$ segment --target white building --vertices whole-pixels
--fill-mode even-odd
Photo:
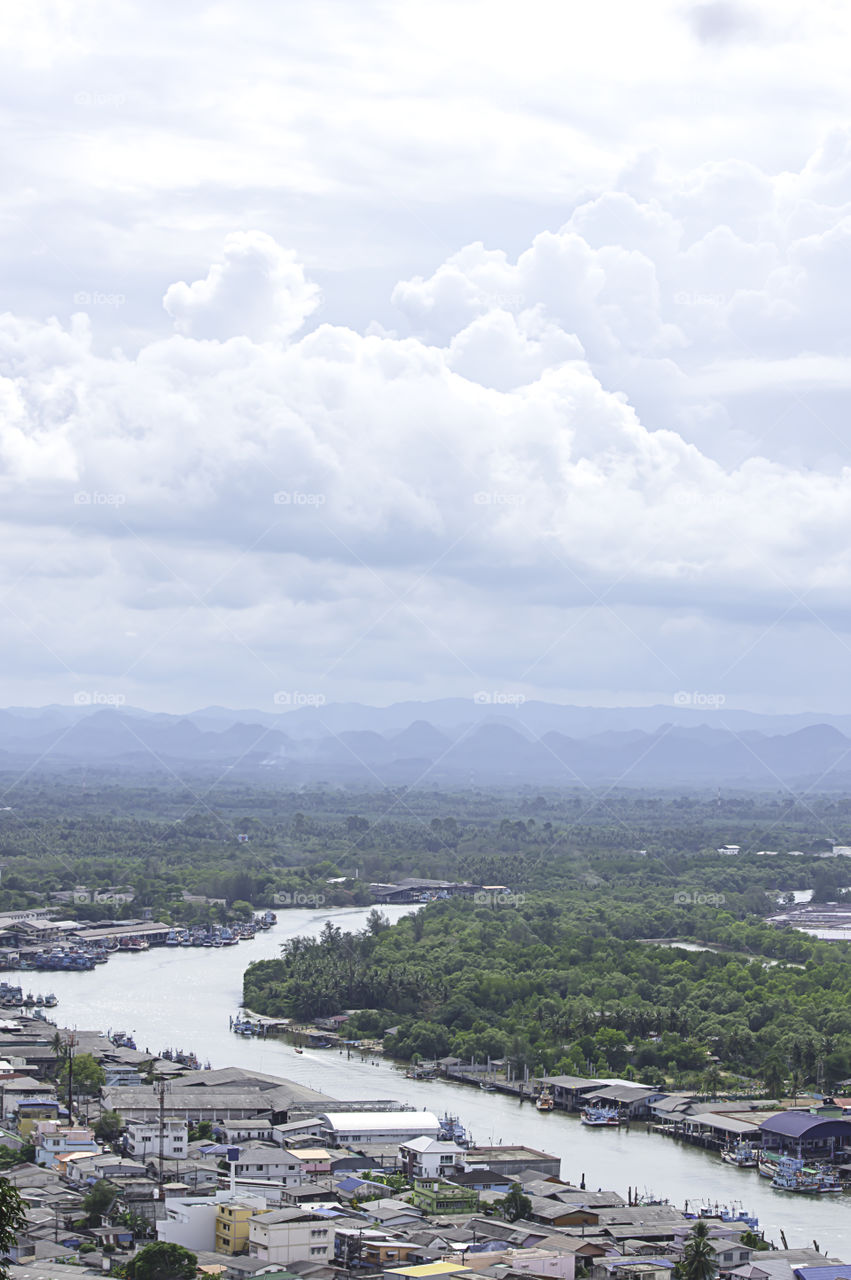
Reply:
[[[441,1141],[425,1136],[420,1136],[400,1145],[400,1155],[403,1166],[409,1178],[432,1178],[441,1176],[453,1170],[456,1163],[463,1163],[464,1149],[453,1142]]]
[[[352,1112],[338,1111],[319,1114],[323,1139],[333,1146],[373,1144],[399,1144],[421,1136],[437,1138],[441,1125],[433,1113],[408,1111],[390,1112]]]
[[[165,1204],[165,1217],[156,1221],[157,1240],[179,1245],[193,1252],[212,1252],[214,1248],[217,1198],[213,1196],[193,1199],[168,1199]]]
[[[165,1202],[165,1217],[156,1221],[157,1240],[179,1245],[193,1252],[213,1252],[215,1248],[216,1224],[216,1212],[219,1205],[230,1202],[232,1198],[229,1191],[220,1191],[213,1195],[188,1199],[168,1198]],[[258,1213],[264,1210],[266,1203],[264,1197],[239,1194],[239,1205],[253,1204]]]
[[[279,1264],[308,1261],[317,1262],[327,1261],[333,1252],[334,1228],[332,1219],[293,1207],[279,1210],[252,1217],[249,1224],[249,1256],[264,1262]]]
[[[128,1154],[139,1160],[158,1159],[160,1152],[160,1121],[128,1120],[125,1139],[125,1148]],[[165,1117],[163,1121],[163,1157],[169,1159],[185,1159],[187,1155],[187,1147],[188,1137],[186,1120]]]
[[[303,1162],[292,1153],[274,1145],[248,1144],[239,1149],[239,1158],[235,1165],[235,1174],[237,1178],[276,1181],[285,1186],[299,1186],[302,1182]]]
[[[40,1165],[55,1168],[59,1167],[59,1157],[72,1153],[99,1154],[102,1149],[95,1140],[93,1130],[87,1127],[67,1126],[53,1120],[43,1120],[36,1123],[32,1136],[35,1146],[35,1162]]]

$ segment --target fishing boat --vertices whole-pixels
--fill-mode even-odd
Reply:
[[[465,1127],[460,1123],[459,1118],[448,1113],[444,1113],[439,1122],[440,1128],[437,1140],[454,1142],[460,1146],[468,1146],[470,1141]]]
[[[542,1089],[535,1102],[536,1109],[541,1112],[548,1112],[554,1109],[554,1101],[552,1095],[546,1087]]]
[[[747,1144],[740,1143],[734,1146],[724,1148],[721,1153],[721,1160],[738,1168],[754,1168],[758,1166],[759,1152]]]
[[[771,1184],[775,1189],[801,1194],[819,1194],[819,1176],[815,1170],[809,1170],[805,1168],[803,1160],[792,1157],[784,1156],[777,1163],[777,1168]]]
[[[818,1179],[818,1194],[828,1194],[841,1193],[843,1189],[838,1173],[833,1169],[827,1166],[821,1165],[817,1165],[814,1171]]]
[[[773,1179],[777,1171],[779,1161],[779,1157],[773,1156],[765,1152],[761,1152],[758,1157],[757,1171],[760,1176]]]
[[[581,1123],[589,1127],[617,1127],[620,1123],[620,1116],[616,1109],[603,1106],[592,1105],[584,1108],[581,1113]]]

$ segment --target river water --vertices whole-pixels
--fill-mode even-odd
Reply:
[[[158,1052],[168,1047],[189,1050],[214,1067],[237,1065],[283,1076],[340,1099],[395,1098],[435,1112],[457,1114],[478,1143],[523,1143],[561,1157],[563,1177],[577,1184],[584,1172],[588,1189],[615,1189],[625,1196],[629,1186],[667,1198],[681,1208],[687,1203],[736,1204],[757,1215],[767,1237],[779,1245],[782,1227],[790,1248],[811,1246],[815,1239],[822,1250],[851,1261],[851,1199],[847,1195],[814,1200],[775,1191],[753,1170],[736,1170],[704,1151],[646,1131],[641,1124],[626,1130],[593,1130],[581,1125],[577,1117],[557,1112],[539,1114],[529,1103],[459,1084],[409,1081],[397,1065],[335,1050],[306,1050],[300,1055],[283,1039],[244,1039],[229,1032],[228,1018],[240,1007],[243,969],[253,960],[276,957],[283,940],[298,935],[316,936],[329,919],[347,931],[363,928],[369,909],[280,910],[278,926],[235,948],[152,949],[140,954],[113,954],[108,963],[86,973],[21,974],[24,989],[55,992],[60,1003],[51,1015],[62,1027],[133,1032],[138,1047]],[[393,923],[412,908],[388,907],[384,912]]]

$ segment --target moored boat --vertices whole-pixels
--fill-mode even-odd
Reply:
[[[814,1170],[805,1168],[804,1163],[801,1159],[786,1156],[777,1161],[777,1168],[771,1184],[775,1189],[801,1194],[807,1194],[814,1195],[819,1193],[819,1174]]]
[[[740,1143],[734,1146],[724,1148],[721,1153],[721,1160],[738,1168],[754,1168],[758,1166],[759,1153],[756,1149],[745,1143]]]
[[[583,1108],[581,1115],[581,1123],[589,1127],[616,1127],[620,1125],[620,1117],[618,1111],[609,1107],[593,1105]]]

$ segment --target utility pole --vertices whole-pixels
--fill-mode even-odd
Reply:
[[[69,1124],[73,1124],[73,1049],[76,1039],[75,1033],[71,1032],[67,1045],[68,1053],[67,1059],[68,1065],[68,1104]]]
[[[158,1178],[161,1196],[164,1183],[164,1154],[165,1132],[165,1102],[166,1082],[163,1078],[159,1083],[159,1143],[158,1166]]]

